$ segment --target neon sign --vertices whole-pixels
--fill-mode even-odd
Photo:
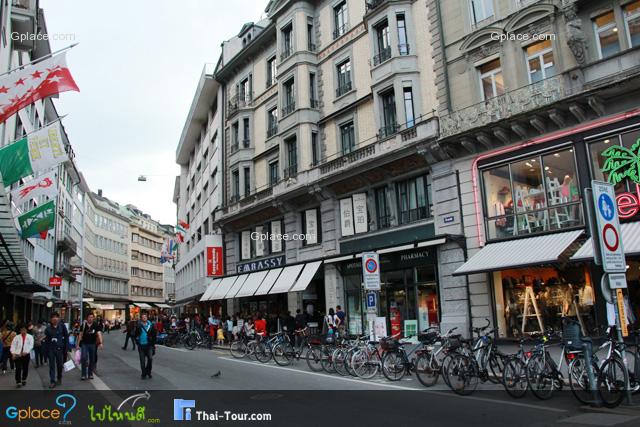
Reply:
[[[627,179],[635,183],[635,194],[630,192],[623,192],[616,195],[616,200],[618,208],[618,214],[621,219],[628,219],[640,213],[640,138],[631,147],[630,149],[622,146],[615,145],[608,148],[600,154],[606,160],[601,170],[606,177],[609,183],[616,185]]]
[[[635,186],[635,194],[628,192],[624,192],[616,195],[616,200],[618,208],[618,214],[621,219],[627,219],[632,217],[640,213],[640,185],[636,183]]]

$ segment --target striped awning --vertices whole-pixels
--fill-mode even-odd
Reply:
[[[560,257],[574,242],[583,233],[582,229],[576,231],[566,232],[518,239],[488,244],[474,255],[453,273],[454,276],[495,271],[506,269],[547,264],[558,262]]]
[[[631,223],[627,223],[621,224],[621,228],[620,231],[622,239],[622,245],[625,255],[636,255],[640,254],[640,222],[633,222]],[[570,259],[572,261],[586,261],[594,258],[592,238],[589,238]]]

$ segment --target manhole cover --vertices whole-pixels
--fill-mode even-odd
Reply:
[[[250,397],[250,399],[255,400],[275,400],[283,397],[283,395],[282,394],[274,393],[263,393],[265,394],[261,394],[255,395]]]

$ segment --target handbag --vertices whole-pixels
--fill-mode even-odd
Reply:
[[[80,364],[81,362],[81,350],[76,350],[73,355],[73,362],[74,360],[76,364]]]

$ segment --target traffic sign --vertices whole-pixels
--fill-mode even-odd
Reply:
[[[597,234],[591,237],[597,239],[601,242],[600,246],[603,268],[605,272],[626,272],[626,263],[621,239],[619,219],[617,213],[617,207],[615,201],[615,195],[614,186],[608,183],[594,180],[592,184],[597,226]]]
[[[363,278],[364,286],[366,290],[380,290],[380,276],[379,257],[377,253],[363,253],[362,258],[363,274]]]
[[[617,273],[615,274],[610,274],[608,275],[609,287],[611,289],[626,289],[627,287],[626,274],[622,273]]]
[[[370,313],[376,313],[377,311],[377,296],[376,292],[371,291],[366,293],[366,302],[367,312]]]

